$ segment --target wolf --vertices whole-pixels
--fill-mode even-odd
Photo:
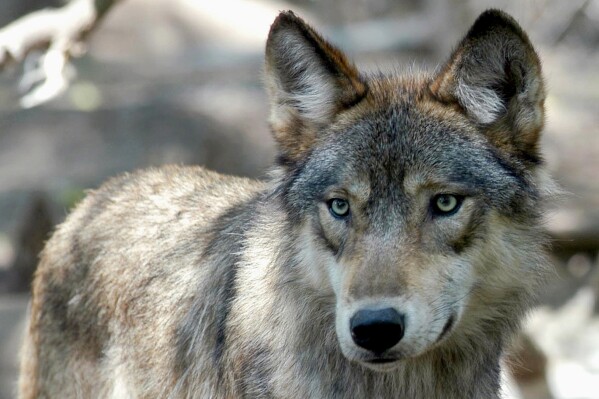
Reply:
[[[502,355],[531,305],[548,269],[547,242],[542,225],[544,207],[553,187],[538,146],[544,119],[545,93],[540,61],[526,34],[512,17],[497,9],[482,13],[441,68],[431,72],[360,73],[347,56],[291,11],[282,12],[272,24],[266,45],[265,80],[271,103],[270,125],[279,153],[267,178],[261,181],[221,175],[199,167],[169,166],[121,175],[90,192],[47,241],[33,284],[31,313],[22,354],[20,398],[499,398],[502,393],[500,378]]]

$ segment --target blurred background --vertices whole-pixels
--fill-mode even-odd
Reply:
[[[122,0],[114,5],[87,41],[87,53],[65,70],[70,83],[59,97],[27,110],[18,105],[28,84],[22,78],[33,58],[0,72],[0,399],[13,397],[17,371],[17,356],[23,331],[31,276],[36,266],[37,256],[54,225],[62,220],[87,189],[96,187],[109,176],[130,170],[169,163],[203,165],[222,172],[255,177],[262,176],[275,155],[267,124],[268,102],[261,83],[264,44],[271,22],[279,11],[292,8],[352,56],[363,70],[439,67],[479,13],[490,7],[503,9],[515,17],[528,33],[542,58],[548,88],[547,119],[543,147],[550,170],[568,194],[552,207],[547,226],[554,240],[554,278],[543,294],[542,306],[534,311],[508,359],[512,373],[508,378],[509,398],[599,398],[599,33],[599,0],[544,1],[404,0],[302,0],[290,1],[240,0]],[[62,6],[61,0],[1,0],[0,27],[39,8]]]

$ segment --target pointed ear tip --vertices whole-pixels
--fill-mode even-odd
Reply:
[[[299,23],[303,23],[302,19],[297,16],[292,10],[286,10],[280,12],[271,25],[270,32],[276,31],[282,27],[293,25]]]
[[[488,9],[480,14],[470,29],[469,36],[477,35],[486,33],[498,27],[505,28],[521,36],[524,32],[516,20],[512,16],[501,10],[497,9]]]
[[[491,8],[486,10],[481,13],[477,19],[477,22],[488,24],[505,24],[507,23],[512,24],[516,21],[512,16],[505,12],[499,9],[495,9]]]
[[[279,37],[279,33],[282,32],[291,30],[296,29],[300,26],[305,25],[305,22],[300,18],[291,10],[287,10],[280,12],[271,25],[268,36],[266,45],[267,53],[277,39],[275,37]]]

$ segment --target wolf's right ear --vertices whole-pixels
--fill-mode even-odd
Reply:
[[[336,114],[358,102],[366,93],[367,87],[356,68],[342,52],[326,41],[308,25],[291,11],[287,11],[280,14],[272,24],[266,46],[266,57],[265,76],[267,88],[271,99],[271,110],[270,119],[271,127],[285,159],[292,161],[299,159],[304,152],[310,148],[319,130],[332,122]]]
[[[527,36],[515,20],[500,10],[488,10],[480,15],[443,68],[430,85],[433,95],[443,103],[457,105],[475,122],[482,126],[488,137],[497,145],[530,159],[535,159],[539,156],[537,146],[544,119],[544,106],[545,94],[540,61]]]

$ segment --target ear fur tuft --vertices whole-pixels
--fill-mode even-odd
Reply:
[[[539,59],[526,34],[513,18],[499,10],[488,10],[480,15],[466,35],[454,51],[449,60],[430,85],[430,89],[435,97],[445,103],[457,103],[474,121],[487,128],[497,142],[509,142],[518,151],[535,155],[539,135],[543,125],[545,92]]]

